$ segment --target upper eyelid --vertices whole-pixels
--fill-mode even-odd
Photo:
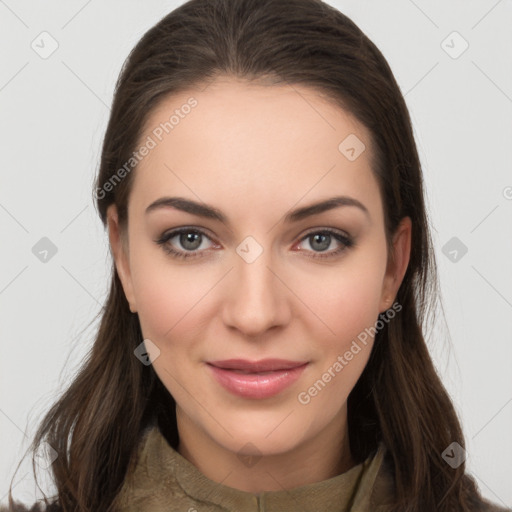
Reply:
[[[214,237],[210,236],[208,233],[208,231],[203,228],[185,226],[164,231],[161,236],[158,237],[158,239],[165,239],[169,240],[183,233],[190,232],[196,232],[206,237],[211,241],[214,241]]]
[[[167,241],[175,237],[184,232],[196,232],[207,237],[211,241],[218,244],[213,237],[209,235],[207,229],[191,226],[184,226],[165,231],[158,239],[167,239]],[[299,241],[301,242],[309,236],[315,234],[325,232],[333,232],[352,241],[353,237],[347,232],[338,228],[326,227],[319,227],[317,228],[310,228],[300,237]],[[196,250],[196,252],[204,252],[201,250]],[[183,251],[192,253],[195,251]]]

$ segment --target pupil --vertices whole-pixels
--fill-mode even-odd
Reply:
[[[313,236],[314,243],[316,243],[319,239],[320,241],[320,247],[316,247],[319,249],[326,249],[329,247],[330,243],[330,235],[318,234]],[[323,239],[323,243],[322,244],[321,239]]]
[[[188,249],[193,250],[197,249],[201,245],[197,243],[200,239],[200,235],[197,233],[187,233],[181,235],[181,239],[180,241],[184,247]],[[330,235],[321,234],[313,235],[313,245],[320,243],[316,248],[320,250],[324,250],[328,248],[330,244]]]
[[[187,233],[181,235],[181,239],[180,241],[183,247],[187,248],[188,249],[193,250],[197,249],[200,245],[200,242],[199,244],[197,243],[199,239],[199,234],[197,233]]]

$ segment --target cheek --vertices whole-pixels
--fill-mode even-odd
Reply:
[[[385,264],[377,251],[359,252],[357,259],[347,261],[346,265],[340,265],[340,273],[333,274],[329,281],[324,280],[322,289],[314,288],[309,300],[315,302],[322,319],[329,327],[331,332],[330,336],[325,338],[319,362],[302,395],[302,404],[313,403],[318,415],[317,422],[327,421],[343,406],[366,366],[373,346],[375,332],[374,328],[378,319],[383,277],[385,272]]]
[[[187,400],[188,395],[183,389],[184,384],[189,392],[196,393],[194,382],[190,383],[189,364],[195,350],[198,346],[197,340],[201,340],[201,316],[205,314],[201,301],[211,288],[210,279],[201,272],[191,271],[182,266],[166,262],[161,263],[153,254],[151,264],[143,264],[146,259],[141,256],[132,259],[133,265],[132,275],[137,303],[137,310],[143,337],[155,343],[160,351],[159,357],[154,360],[153,367],[159,378],[176,400],[183,401]]]
[[[298,402],[306,407],[312,407],[315,411],[315,419],[311,426],[312,429],[330,421],[344,405],[366,366],[373,346],[375,333],[373,329],[378,318],[378,307],[379,291],[368,273],[364,280],[354,278],[348,279],[340,279],[338,288],[334,284],[322,293],[310,295],[310,300],[316,303],[322,322],[316,322],[316,327],[311,327],[312,336],[317,338],[316,353],[316,361],[297,398]],[[324,331],[325,324],[329,328],[329,335],[321,335]]]
[[[365,257],[357,257],[340,264],[338,269],[329,268],[316,273],[303,273],[300,279],[295,279],[294,291],[313,314],[307,314],[303,318],[310,318],[311,325],[309,329],[324,335],[326,340],[333,341],[332,346],[337,345],[339,350],[343,350],[344,345],[366,328],[374,325],[378,318],[381,297],[384,268],[382,261],[377,258]]]
[[[170,337],[181,338],[180,333],[191,333],[199,324],[197,316],[201,309],[201,301],[208,293],[216,281],[206,267],[201,268],[197,266],[193,269],[184,265],[177,264],[171,260],[170,256],[160,254],[153,249],[147,249],[133,252],[131,256],[131,265],[132,279],[137,305],[137,310],[144,337],[162,341]]]

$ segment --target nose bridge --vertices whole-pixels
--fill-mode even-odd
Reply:
[[[286,289],[274,273],[272,251],[270,247],[264,247],[252,237],[247,237],[238,245],[234,259],[234,270],[231,274],[232,284],[230,290],[230,298],[226,301],[225,322],[248,334],[256,334],[285,321],[286,301]]]

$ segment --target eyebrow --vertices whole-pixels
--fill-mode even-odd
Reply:
[[[212,206],[181,197],[163,197],[156,200],[147,207],[145,213],[147,214],[152,211],[163,208],[172,208],[192,214],[197,216],[216,220],[226,225],[230,225],[227,218],[220,210]],[[284,222],[289,223],[297,222],[311,216],[325,212],[339,207],[348,206],[356,207],[361,210],[370,218],[370,214],[366,206],[356,199],[348,196],[337,196],[293,210],[285,215]]]

